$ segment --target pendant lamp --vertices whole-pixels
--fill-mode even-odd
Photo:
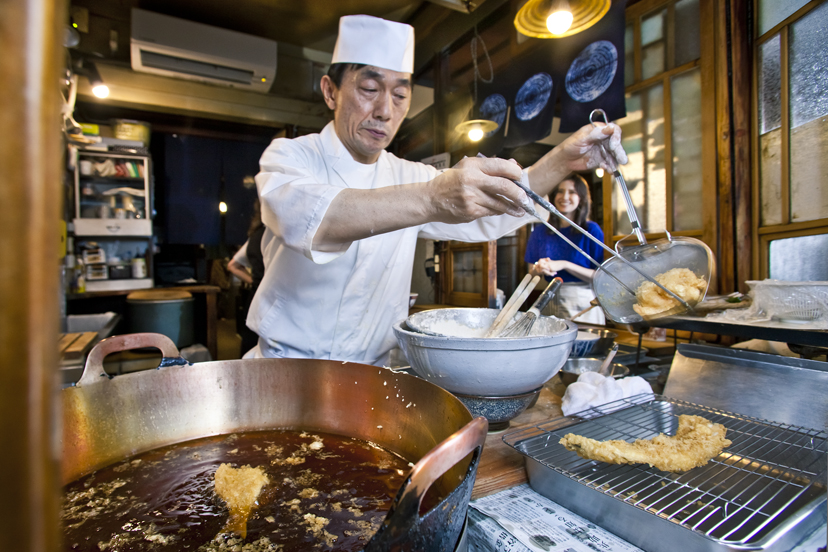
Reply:
[[[475,24],[474,35],[470,43],[474,72],[474,83],[473,104],[472,111],[477,104],[477,83],[478,79],[486,83],[491,83],[493,80],[493,70],[490,57],[482,38],[477,33],[477,28]],[[462,134],[466,134],[471,141],[476,142],[482,139],[486,134],[498,128],[498,123],[494,121],[485,119],[471,119],[458,124],[454,130]],[[485,80],[480,74],[477,62],[477,49],[478,41],[483,48],[489,68],[489,77]]]
[[[587,29],[595,24],[610,10],[611,0],[529,0],[519,11],[514,21],[516,29],[524,35],[536,38],[560,38],[573,35]]]

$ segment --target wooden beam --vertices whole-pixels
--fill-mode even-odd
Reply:
[[[745,281],[751,278],[752,258],[751,238],[752,222],[751,199],[752,195],[751,184],[751,78],[753,65],[752,26],[750,19],[751,0],[731,0],[730,29],[731,33],[732,77],[730,85],[732,86],[733,156],[732,160],[735,244],[735,269],[736,287],[732,289],[744,292],[748,291]]]
[[[715,36],[715,2],[711,0],[703,0],[699,3],[700,15],[700,70],[702,101],[701,121],[702,125],[702,215],[703,229],[701,239],[710,246],[715,257],[719,249],[717,241],[717,223],[718,203],[716,198],[717,184],[717,143],[716,112],[717,98],[715,86],[716,57]],[[711,281],[711,293],[718,293],[718,281]]]
[[[97,67],[103,80],[111,90],[107,99],[98,99],[92,93],[87,79],[79,78],[78,97],[84,101],[145,110],[276,127],[295,125],[311,129],[320,129],[326,125],[329,119],[327,109],[323,102],[313,102],[280,97],[271,95],[136,72],[130,68],[98,62]]]
[[[57,451],[55,447],[58,351],[59,241],[60,199],[63,195],[60,99],[58,86],[65,51],[61,43],[67,18],[66,3],[59,0],[6,0],[0,3],[0,95],[4,99],[0,117],[0,203],[4,210],[0,222],[0,252],[5,262],[0,263],[0,436],[4,454],[0,455],[0,549],[33,552],[49,552],[59,550]]]
[[[727,39],[728,31],[728,0],[715,0],[715,32],[716,118],[717,172],[717,190],[716,197],[718,198],[717,239],[716,243],[719,291],[732,290],[736,289],[733,213],[731,161],[731,126],[730,117],[731,113],[729,68],[728,63],[729,59]]]

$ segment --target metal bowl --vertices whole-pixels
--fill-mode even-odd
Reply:
[[[591,329],[579,329],[579,334],[584,333],[588,333],[599,337],[596,339],[579,339],[577,335],[570,356],[573,357],[588,357],[593,356],[598,357],[602,357],[606,355],[613,344],[617,334],[607,330]]]
[[[406,321],[408,328],[413,331],[428,335],[461,338],[483,338],[499,313],[500,309],[476,308],[447,308],[422,311],[411,315]],[[563,320],[553,317],[543,316],[536,319],[529,336],[541,336],[555,334],[568,329]],[[518,319],[526,313],[518,312],[513,316],[513,321]],[[501,339],[515,339],[513,338],[497,338]]]
[[[597,372],[603,363],[603,359],[597,358],[570,358],[565,363],[560,373],[561,380],[566,386],[575,382],[581,374],[588,372]],[[628,375],[630,371],[628,367],[622,364],[617,363],[613,363],[610,369],[614,378],[619,379]]]
[[[458,394],[454,394],[469,410],[473,416],[483,416],[488,420],[489,424],[488,432],[502,431],[508,428],[511,420],[524,412],[539,395],[543,387],[542,386],[530,392],[509,396],[494,396],[490,397]]]
[[[393,330],[401,347],[414,371],[421,377],[453,393],[477,396],[508,396],[529,392],[541,386],[557,373],[568,357],[577,332],[577,325],[567,321],[560,321],[566,328],[552,335],[492,339],[480,338],[463,338],[425,335],[411,330],[402,321],[394,325]]]

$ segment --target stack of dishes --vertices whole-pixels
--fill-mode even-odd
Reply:
[[[506,430],[510,420],[522,413],[538,394],[545,383],[558,373],[569,355],[578,330],[576,324],[552,317],[538,317],[529,336],[510,338],[485,338],[485,334],[499,312],[495,309],[453,308],[419,312],[394,326],[395,335],[412,368],[417,375],[451,392],[461,400],[474,415],[481,415],[488,418],[490,431]]]

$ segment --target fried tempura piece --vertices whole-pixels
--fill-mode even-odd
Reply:
[[[699,302],[703,297],[707,284],[706,280],[697,276],[690,270],[686,268],[674,268],[656,276],[655,280],[690,304],[693,305]],[[650,281],[646,281],[641,284],[636,292],[637,304],[633,305],[633,309],[642,317],[650,317],[670,310],[680,305],[677,301],[660,288]]]
[[[247,528],[247,522],[250,514],[263,487],[269,482],[267,477],[262,469],[246,466],[237,469],[223,463],[218,468],[215,475],[215,490],[217,494],[227,505],[230,511],[229,519],[223,531],[235,533],[245,539]]]
[[[647,464],[662,471],[681,472],[705,465],[725,448],[731,445],[731,441],[725,438],[726,428],[721,424],[714,423],[701,416],[680,415],[678,429],[675,436],[659,435],[650,440],[636,440],[633,444],[620,440],[599,441],[569,433],[558,442],[583,458],[614,464]]]

